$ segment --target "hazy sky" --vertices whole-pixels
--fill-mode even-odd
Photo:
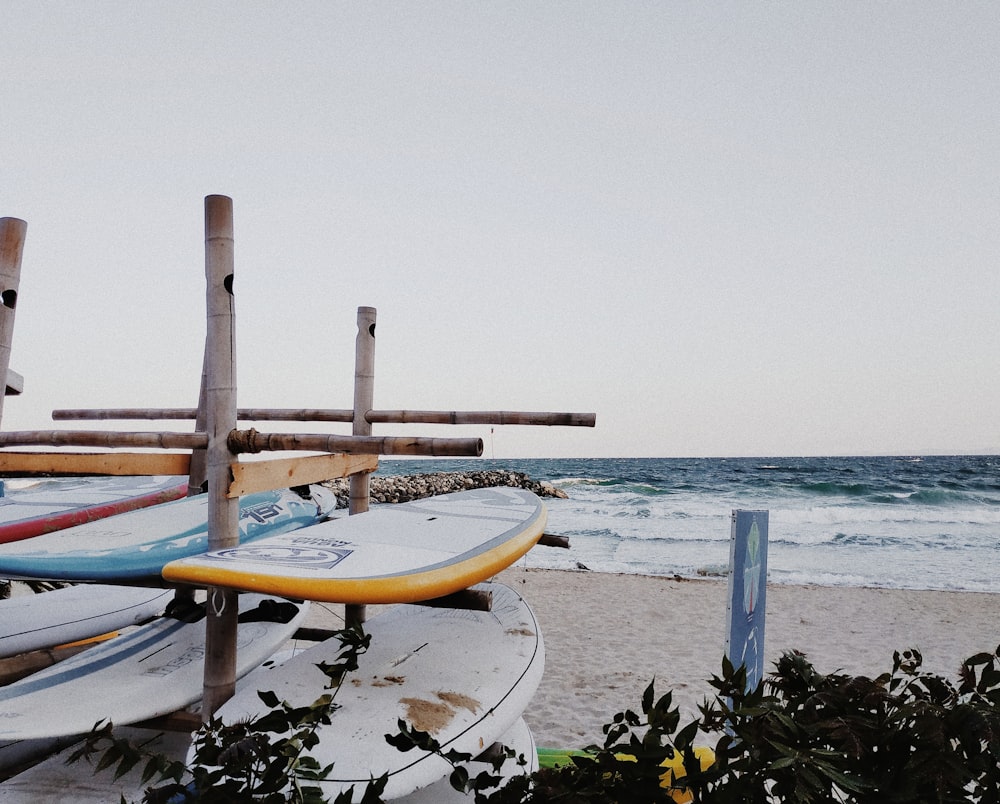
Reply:
[[[197,399],[205,331],[203,198],[216,192],[234,198],[239,401],[242,406],[347,408],[352,398],[357,307],[377,307],[376,408],[593,411],[596,429],[498,427],[490,443],[489,427],[376,427],[377,434],[482,436],[495,456],[712,456],[1000,451],[1000,174],[1000,5],[994,2],[597,3],[55,2],[7,0],[0,37],[0,214],[29,221],[11,366],[25,376],[26,393],[5,403],[6,430],[48,428],[53,407],[193,406]],[[305,432],[348,432],[344,425],[309,425]]]

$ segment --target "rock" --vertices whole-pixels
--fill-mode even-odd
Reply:
[[[370,503],[398,503],[446,493],[468,489],[506,486],[526,489],[542,497],[568,498],[566,493],[547,482],[532,480],[527,474],[502,470],[493,471],[447,472],[383,477],[373,476],[370,482]],[[345,478],[328,481],[322,484],[333,490],[337,497],[337,508],[349,507],[349,481]]]

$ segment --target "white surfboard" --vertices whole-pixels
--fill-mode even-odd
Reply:
[[[190,622],[167,615],[0,689],[0,740],[25,740],[86,733],[100,720],[125,725],[177,711],[201,699],[203,686],[205,641],[204,609],[193,605],[189,612],[181,612]],[[294,633],[308,606],[258,595],[245,595],[240,597],[240,621],[237,640],[237,677],[241,677],[261,664]]]
[[[183,556],[202,553],[208,546],[207,521],[208,495],[199,495],[134,511],[12,543],[0,544],[0,578],[31,579],[78,582],[119,583],[137,585],[162,584],[161,570],[167,562]],[[336,506],[336,496],[328,489],[313,484],[303,495],[290,489],[246,495],[240,499],[239,533],[241,542],[245,542],[306,526],[325,518]]]
[[[529,606],[509,587],[492,582],[475,587],[492,593],[492,610],[488,612],[400,605],[364,624],[371,637],[370,649],[359,657],[359,669],[346,677],[336,696],[331,725],[319,730],[319,744],[311,751],[321,766],[335,762],[331,775],[319,785],[330,799],[352,786],[359,792],[370,778],[390,774],[384,797],[393,800],[439,781],[451,772],[451,764],[436,755],[418,750],[402,752],[385,741],[384,735],[398,733],[398,718],[436,738],[444,748],[479,755],[517,722],[538,686],[544,669],[544,648],[538,624]],[[215,713],[226,724],[265,713],[266,709],[253,687],[268,690],[295,706],[309,705],[323,693],[328,678],[315,665],[335,660],[342,648],[335,637],[296,656],[276,668],[260,672],[257,684],[247,685]]]
[[[154,779],[144,783],[142,777],[145,761],[120,777],[115,779],[116,765],[98,771],[95,765],[101,754],[66,764],[76,746],[71,746],[0,784],[0,804],[107,804],[121,800],[139,801],[147,787],[160,787],[166,783]],[[116,737],[127,739],[133,744],[172,760],[184,760],[190,747],[190,734],[128,727],[115,729]],[[515,775],[534,772],[538,766],[534,740],[522,718],[498,741],[525,756],[528,765],[518,767],[514,760],[508,760],[500,770],[505,782]],[[401,804],[471,804],[472,797],[456,792],[445,779],[395,801]],[[492,768],[482,762],[473,761],[466,764],[471,776]]]
[[[230,549],[215,551],[170,562],[163,568],[163,577],[170,582],[209,586],[221,586],[318,601],[356,604],[417,602],[447,595],[489,578],[514,562],[539,541],[547,515],[539,497],[525,490],[505,487],[470,490],[402,504],[380,505],[367,512],[325,522]]]
[[[24,594],[0,601],[0,658],[86,639],[144,622],[161,613],[174,596],[174,591],[170,590],[104,585],[80,585],[57,589],[39,594]]]

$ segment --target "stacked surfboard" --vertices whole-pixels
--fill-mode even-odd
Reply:
[[[399,603],[364,624],[372,644],[359,658],[359,667],[339,687],[330,726],[322,727],[314,754],[321,767],[333,762],[333,770],[320,786],[331,801],[352,787],[357,801],[369,779],[389,776],[383,799],[404,802],[448,802],[455,794],[446,780],[453,767],[438,755],[416,749],[404,753],[386,742],[385,735],[397,733],[399,720],[433,737],[444,751],[453,750],[477,756],[499,741],[525,756],[525,766],[508,763],[507,772],[529,772],[538,766],[534,743],[521,717],[540,683],[544,667],[544,645],[537,621],[528,603],[506,585],[486,581],[535,546],[543,531],[547,512],[536,494],[513,488],[488,488],[448,494],[404,504],[379,506],[369,512],[326,522],[228,550],[210,552],[168,563],[162,572],[166,580],[190,584],[215,585],[329,602],[358,604]],[[343,649],[336,636],[275,667],[248,678],[242,689],[216,713],[225,724],[261,715],[267,710],[257,692],[266,689],[293,706],[309,705],[323,693],[328,680],[318,665],[333,662]],[[489,606],[487,611],[422,604],[471,587]]]
[[[203,689],[204,607],[170,605],[175,593],[163,587],[160,571],[168,560],[204,550],[207,545],[207,499],[203,496],[167,502],[0,545],[0,578],[73,580],[87,583],[36,595],[23,595],[0,601],[0,657],[9,657],[125,629],[122,634],[0,689],[0,772],[91,728],[100,720],[128,724],[179,709],[199,700]],[[312,487],[253,495],[241,499],[240,533],[248,541],[320,521],[335,507],[335,497],[326,489]],[[242,597],[238,661],[241,675],[250,672],[294,634],[305,608],[271,596]],[[168,662],[176,662],[176,671],[167,672]]]
[[[327,520],[313,498],[311,514],[272,510],[274,506],[296,508],[296,500],[241,500],[241,544],[229,550],[205,551],[204,512],[169,512],[171,506],[192,506],[190,500],[158,506],[161,514],[139,525],[136,512],[0,548],[0,577],[38,577],[109,583],[159,583],[236,588],[249,609],[281,607],[281,599],[397,604],[364,625],[372,640],[357,669],[339,689],[331,726],[323,728],[314,754],[322,765],[335,764],[322,788],[332,798],[352,787],[359,794],[369,779],[388,775],[384,799],[408,802],[450,801],[450,764],[432,752],[396,750],[383,736],[397,732],[399,719],[435,738],[443,748],[477,756],[499,740],[510,744],[528,760],[518,773],[538,766],[533,741],[521,717],[542,678],[545,646],[530,606],[509,587],[486,581],[537,544],[545,525],[545,509],[534,493],[499,487],[461,492]],[[170,677],[191,663],[201,670],[198,639],[179,636],[185,625],[159,620],[0,691],[0,740],[28,740],[88,730],[98,718],[91,708],[60,707],[55,701],[80,697],[99,701],[115,724],[135,722],[190,704],[185,695],[154,692],[152,686],[136,696],[124,692],[153,666],[170,668]],[[239,650],[243,678],[236,694],[216,715],[226,724],[264,713],[258,690],[269,690],[295,706],[312,703],[326,691],[327,677],[316,665],[334,660],[343,648],[336,636],[273,668],[252,670],[292,632],[286,630],[300,615],[286,612],[280,626],[266,615],[254,620],[260,633]],[[440,598],[471,587],[489,604],[487,611],[448,607]],[[158,711],[142,711],[135,700],[156,699]],[[177,642],[176,657],[163,645]]]

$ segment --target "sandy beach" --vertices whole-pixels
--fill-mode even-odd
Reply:
[[[601,727],[625,707],[638,710],[643,690],[654,677],[658,694],[671,690],[683,713],[691,714],[711,690],[706,681],[720,670],[724,650],[727,583],[723,580],[675,580],[671,578],[533,569],[517,566],[505,570],[497,579],[515,588],[533,607],[542,629],[546,650],[545,676],[525,716],[539,746],[576,747],[603,742]],[[805,652],[820,672],[841,671],[872,676],[891,670],[893,650],[915,647],[923,653],[925,669],[956,679],[959,661],[975,653],[994,650],[1000,641],[1000,594],[809,586],[786,586],[768,585],[765,652],[767,670],[789,648]],[[316,607],[311,620],[336,628],[337,607]],[[369,616],[377,615],[378,607],[369,607]]]

